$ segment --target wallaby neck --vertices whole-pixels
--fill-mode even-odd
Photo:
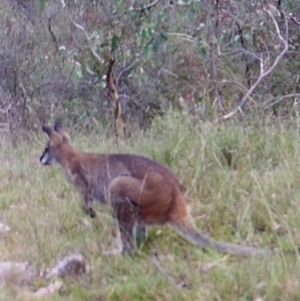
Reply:
[[[61,146],[57,155],[57,161],[63,168],[69,167],[69,165],[73,158],[79,155],[79,151],[76,150],[71,144],[67,143],[66,143],[62,145]]]

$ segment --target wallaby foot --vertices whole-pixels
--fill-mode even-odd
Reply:
[[[96,213],[94,209],[92,207],[88,206],[84,206],[83,210],[84,210],[86,214],[90,216],[91,218],[95,218],[96,217]]]
[[[96,217],[96,213],[94,209],[91,207],[89,207],[86,211],[86,212],[91,218],[95,218]]]
[[[86,201],[86,197],[85,200],[83,207],[84,211],[92,218],[95,218],[96,217],[96,213],[94,209],[92,207],[92,201],[90,200]]]

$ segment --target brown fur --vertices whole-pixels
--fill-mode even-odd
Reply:
[[[105,203],[111,203],[116,219],[117,217],[122,243],[122,252],[131,252],[135,250],[135,241],[134,232],[136,225],[143,232],[145,226],[156,224],[169,224],[174,228],[187,240],[194,244],[205,248],[209,247],[221,252],[248,255],[260,255],[271,254],[270,250],[242,246],[224,242],[218,242],[200,233],[195,226],[188,205],[180,188],[179,181],[168,168],[157,162],[141,156],[130,154],[101,154],[83,153],[76,150],[71,144],[69,136],[62,127],[56,126],[55,128],[43,127],[43,131],[47,133],[50,139],[40,160],[44,164],[50,164],[54,161],[61,165],[69,181],[74,185],[81,195],[85,211],[93,217],[95,213],[91,205],[93,199]]]

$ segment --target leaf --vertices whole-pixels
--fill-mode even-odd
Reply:
[[[117,6],[117,10],[120,14],[121,13],[125,11],[125,2],[127,1],[123,0],[121,2],[120,0]]]
[[[102,48],[109,46],[109,43],[106,41],[100,44],[101,49]]]
[[[111,47],[112,51],[118,48],[118,47],[120,40],[118,36],[114,35],[112,38],[111,43]]]
[[[151,48],[150,50],[151,43],[149,41],[145,46],[143,50],[143,56],[147,59],[151,58],[150,57],[150,52]]]
[[[238,42],[240,38],[240,35],[235,35],[234,38],[234,42]]]
[[[216,36],[214,35],[213,34],[210,38],[210,42],[213,46],[214,45],[218,44],[218,40]]]
[[[161,32],[158,36],[157,35],[153,42],[153,51],[156,52],[157,52],[161,44],[165,42],[167,39],[166,35]]]
[[[40,0],[40,8],[41,12],[43,12],[45,8],[46,0]]]
[[[148,36],[146,28],[143,28],[141,34],[142,37],[144,41],[147,40]]]
[[[199,53],[201,57],[206,57],[208,53],[208,46],[206,42],[205,41],[201,41],[198,47],[198,53]]]
[[[247,32],[244,36],[244,37],[246,41],[250,41],[252,36],[251,37],[251,33]]]

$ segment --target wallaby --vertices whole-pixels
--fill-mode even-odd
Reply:
[[[95,217],[95,212],[92,207],[93,200],[111,204],[117,221],[122,244],[120,252],[125,253],[130,253],[136,250],[136,234],[137,230],[142,233],[147,225],[157,225],[168,224],[175,228],[184,239],[203,248],[212,248],[218,251],[231,254],[254,255],[264,255],[273,254],[270,250],[253,247],[243,246],[226,242],[220,242],[200,233],[196,227],[178,180],[176,176],[165,166],[155,161],[142,156],[131,154],[96,154],[79,152],[72,145],[69,136],[61,125],[56,125],[52,128],[44,125],[43,130],[48,136],[49,140],[39,161],[46,166],[54,162],[60,164],[66,176],[79,192],[82,198],[84,209],[91,217]]]

